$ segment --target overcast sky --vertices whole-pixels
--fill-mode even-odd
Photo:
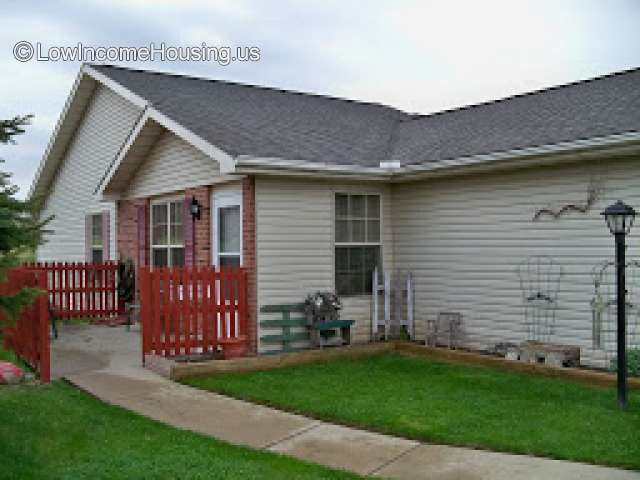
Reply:
[[[51,2],[21,0],[5,2],[0,20],[0,119],[33,112],[36,118],[26,134],[17,138],[17,146],[0,146],[0,154],[23,193],[27,191],[81,62],[18,62],[12,55],[16,41],[41,42],[43,47],[72,46],[82,41],[85,46],[145,46],[152,42],[178,46],[258,46],[262,55],[260,61],[221,66],[214,62],[151,62],[134,64],[140,67],[387,103],[410,112],[428,113],[640,66],[640,1],[636,0],[372,1],[336,1],[148,0],[91,0]]]

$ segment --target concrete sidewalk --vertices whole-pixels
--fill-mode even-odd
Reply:
[[[103,400],[176,427],[203,433],[232,443],[281,453],[305,460],[362,474],[401,479],[460,480],[490,479],[494,480],[565,479],[587,480],[606,479],[615,480],[640,479],[640,473],[576,463],[423,443],[331,424],[253,404],[174,383],[141,367],[136,347],[140,339],[135,332],[125,332],[122,328],[85,327],[74,332],[67,332],[54,347],[54,373]],[[98,357],[80,366],[73,367],[77,359],[88,355]]]

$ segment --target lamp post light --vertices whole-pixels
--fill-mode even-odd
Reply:
[[[625,255],[625,237],[629,232],[633,224],[636,213],[633,208],[619,200],[605,209],[603,213],[608,227],[615,239],[617,290],[617,378],[618,402],[621,409],[626,408],[626,378],[627,374],[626,355],[626,296],[625,273],[626,264]]]

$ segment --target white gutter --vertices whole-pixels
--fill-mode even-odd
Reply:
[[[640,142],[640,132],[633,132],[625,133],[561,143],[530,147],[486,154],[467,156],[412,165],[398,166],[398,161],[386,160],[380,162],[380,167],[368,167],[356,165],[343,165],[324,162],[312,162],[301,160],[288,160],[275,157],[258,157],[242,155],[236,157],[236,173],[268,173],[272,174],[314,172],[332,175],[364,176],[373,179],[407,179],[419,173],[433,173],[458,167],[473,166],[507,160],[512,160],[530,157],[567,153],[573,151],[588,150],[602,147],[617,146],[633,142]]]
[[[355,174],[359,175],[388,176],[395,169],[385,168],[360,166],[349,164],[336,164],[325,162],[313,162],[301,160],[288,160],[276,157],[257,157],[245,155],[240,155],[235,157],[236,167],[236,171],[253,170],[275,170],[284,172],[289,171],[318,172],[324,172],[336,174],[346,174],[350,175]]]
[[[608,136],[592,138],[554,144],[516,149],[500,152],[461,157],[424,164],[408,165],[401,167],[399,174],[407,174],[418,172],[433,171],[456,167],[478,164],[502,160],[508,160],[534,156],[558,154],[576,150],[581,150],[611,146],[616,146],[620,144],[629,142],[640,141],[640,132],[626,132],[628,133],[616,134]]]

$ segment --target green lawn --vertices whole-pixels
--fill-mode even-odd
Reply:
[[[310,464],[275,454],[233,446],[198,434],[172,428],[114,406],[108,405],[64,383],[56,382],[48,386],[26,387],[0,386],[0,478],[5,479],[188,479],[272,479],[276,478],[317,479],[354,479],[360,477]]]
[[[9,350],[3,348],[3,340],[1,334],[0,336],[0,361],[7,361],[15,364],[19,364],[19,360],[18,358],[13,351]]]
[[[268,404],[320,418],[422,440],[442,443],[473,446],[501,451],[531,454],[636,469],[640,469],[640,392],[631,392],[629,409],[622,413],[617,409],[615,389],[596,388],[563,381],[480,367],[457,366],[394,353],[388,353],[363,359],[332,361],[258,372],[230,374],[184,380],[188,384],[241,398]]]

